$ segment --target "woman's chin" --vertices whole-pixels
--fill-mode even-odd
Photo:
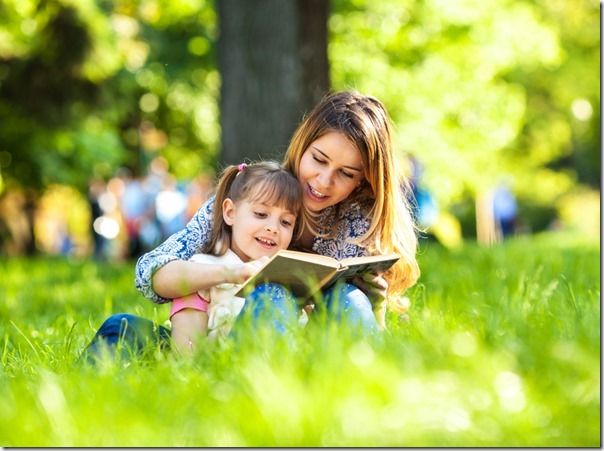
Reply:
[[[321,202],[313,200],[314,199],[305,198],[303,202],[305,208],[312,213],[318,213],[329,206],[327,202]]]

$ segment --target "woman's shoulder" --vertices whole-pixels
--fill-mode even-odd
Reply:
[[[322,235],[315,238],[313,250],[319,254],[331,256],[338,259],[357,256],[366,255],[367,251],[363,246],[359,245],[356,239],[364,235],[369,229],[371,222],[369,216],[371,206],[370,202],[355,200],[353,201],[345,202],[336,207],[333,207],[322,212],[320,219]]]
[[[345,234],[347,238],[356,238],[366,233],[370,226],[371,220],[369,216],[372,203],[368,200],[352,200],[341,205],[335,218],[335,224],[336,228]]]
[[[339,223],[353,221],[361,219],[368,219],[373,201],[369,199],[362,200],[356,199],[342,202],[336,206],[329,207],[325,209],[320,213],[319,218],[320,223],[328,225],[330,227],[338,224]]]

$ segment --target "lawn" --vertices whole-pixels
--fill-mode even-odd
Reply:
[[[471,244],[456,252],[423,242],[419,254],[422,275],[419,284],[409,291],[411,310],[402,318],[389,313],[390,330],[380,340],[357,340],[343,328],[319,327],[308,329],[292,343],[270,340],[259,334],[238,347],[229,342],[208,346],[189,361],[158,352],[150,360],[106,361],[94,367],[75,361],[104,318],[113,312],[130,312],[164,323],[170,310],[142,298],[132,286],[133,263],[101,264],[88,261],[49,258],[0,260],[0,361],[0,445],[13,447],[238,446],[527,447],[600,447],[600,245],[568,236],[556,234],[517,238],[488,250]]]

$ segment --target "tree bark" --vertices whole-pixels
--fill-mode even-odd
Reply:
[[[476,194],[475,202],[476,210],[476,220],[477,242],[482,245],[489,246],[500,241],[500,237],[497,232],[494,215],[493,206],[493,190],[484,190]]]
[[[327,55],[327,32],[328,0],[218,0],[217,6],[219,18],[218,61],[222,81],[220,105],[221,115],[221,145],[220,164],[237,164],[245,159],[256,160],[262,158],[281,159],[295,128],[305,114],[316,104],[329,88],[329,79]]]

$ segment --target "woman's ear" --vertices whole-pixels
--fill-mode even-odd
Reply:
[[[222,205],[223,219],[226,224],[230,226],[232,226],[234,221],[235,209],[235,205],[231,199],[227,198],[223,201]]]

